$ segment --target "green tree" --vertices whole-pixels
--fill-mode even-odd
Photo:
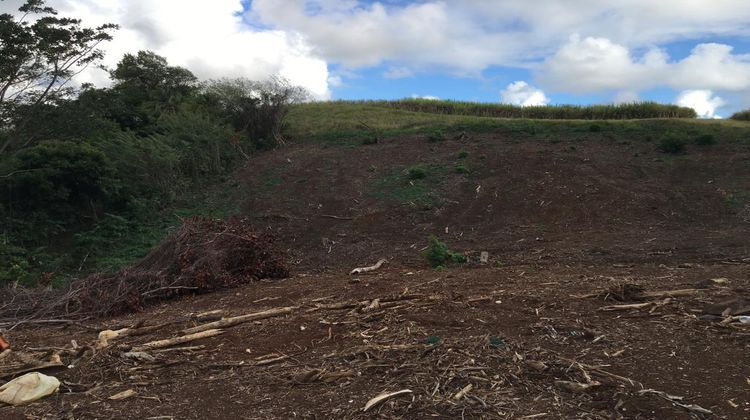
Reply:
[[[176,66],[170,66],[165,58],[150,51],[140,51],[136,54],[126,54],[110,74],[114,84],[108,106],[110,117],[118,122],[122,128],[135,130],[144,134],[150,134],[153,125],[164,112],[175,112],[180,104],[188,98],[196,91],[197,79],[189,70]]]
[[[28,0],[19,9],[21,16],[17,18],[7,13],[0,15],[0,95],[0,125],[7,127],[25,123],[22,116],[17,113],[19,105],[38,106],[61,97],[70,92],[67,86],[72,78],[88,67],[99,63],[104,54],[98,47],[101,43],[112,39],[110,32],[118,27],[113,24],[107,24],[94,28],[83,27],[79,19],[59,17],[53,8],[45,6],[45,0]],[[18,136],[6,136],[0,147],[0,156],[4,153],[18,140]]]

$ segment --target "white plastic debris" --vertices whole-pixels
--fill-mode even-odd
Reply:
[[[0,402],[12,405],[23,405],[37,400],[54,393],[58,390],[60,383],[57,378],[36,372],[32,372],[17,378],[7,383],[0,387]]]

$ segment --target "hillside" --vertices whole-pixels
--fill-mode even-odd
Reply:
[[[750,213],[750,125],[734,122],[650,120],[618,122],[510,120],[431,115],[344,104],[316,105],[299,107],[291,114],[289,132],[297,146],[254,158],[241,177],[248,186],[245,211],[260,224],[278,228],[305,269],[332,267],[341,268],[376,255],[416,263],[421,260],[418,252],[429,235],[437,235],[459,250],[470,252],[489,251],[498,263],[509,264],[545,261],[568,263],[607,262],[661,262],[674,257],[708,262],[747,254]],[[659,143],[674,137],[687,144],[685,153],[671,154],[658,151]],[[716,144],[699,145],[695,142],[708,134]],[[378,144],[367,145],[377,136]]]
[[[168,301],[122,317],[61,324],[24,326],[8,333],[14,352],[42,359],[58,354],[63,362],[44,371],[65,381],[59,394],[21,408],[0,407],[0,417],[149,418],[561,418],[747,418],[750,414],[750,329],[736,317],[750,311],[750,122],[658,119],[611,121],[505,119],[412,112],[371,103],[313,103],[293,107],[284,130],[290,145],[252,156],[233,178],[210,192],[204,207],[235,208],[258,227],[275,234],[280,249],[287,252],[291,276],[281,280],[261,280],[240,288]],[[281,313],[222,328],[222,334],[160,350],[145,349],[146,357],[125,356],[125,352],[146,342],[184,335],[184,330],[209,321],[195,315],[220,309],[222,318],[282,308]],[[433,270],[422,255],[431,235],[470,258],[468,263]],[[93,349],[98,330],[128,328],[132,331],[105,348]],[[389,261],[375,272],[349,276],[350,269],[369,265],[383,258]],[[364,407],[374,396],[404,390],[366,411]],[[126,389],[137,393],[126,399],[109,398]],[[490,253],[488,264],[478,262],[482,251]]]

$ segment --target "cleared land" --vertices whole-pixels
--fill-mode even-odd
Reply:
[[[46,361],[57,352],[64,367],[44,369],[65,382],[59,394],[22,408],[0,408],[2,418],[143,418],[164,416],[178,418],[579,418],[746,418],[750,416],[750,326],[732,318],[750,309],[750,125],[739,122],[653,120],[633,121],[533,121],[417,113],[365,104],[314,104],[294,109],[287,132],[295,145],[253,158],[221,192],[234,191],[238,207],[259,226],[275,232],[288,255],[292,278],[256,282],[246,287],[170,301],[127,316],[70,325],[17,327],[9,336],[15,354]],[[124,356],[126,351],[149,342],[182,336],[212,319],[197,320],[194,314],[221,309],[225,318],[281,308],[276,316],[220,327],[224,333],[160,350],[146,350],[151,359]],[[472,259],[469,264],[433,271],[420,254],[432,234]],[[100,330],[135,326],[138,333],[116,339],[106,349],[71,348],[95,343]],[[370,274],[347,275],[352,268],[370,265],[383,257],[390,262]],[[684,142],[685,152],[672,154],[657,151],[669,137]],[[368,402],[381,394],[407,390],[399,394],[363,411]],[[121,401],[108,398],[130,388],[137,394]],[[478,263],[480,251],[490,252],[489,264]],[[714,142],[697,140],[708,133]]]

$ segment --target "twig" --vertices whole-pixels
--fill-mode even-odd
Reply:
[[[346,217],[331,215],[319,215],[319,217],[328,218],[339,220],[354,220],[354,218],[352,217]]]

